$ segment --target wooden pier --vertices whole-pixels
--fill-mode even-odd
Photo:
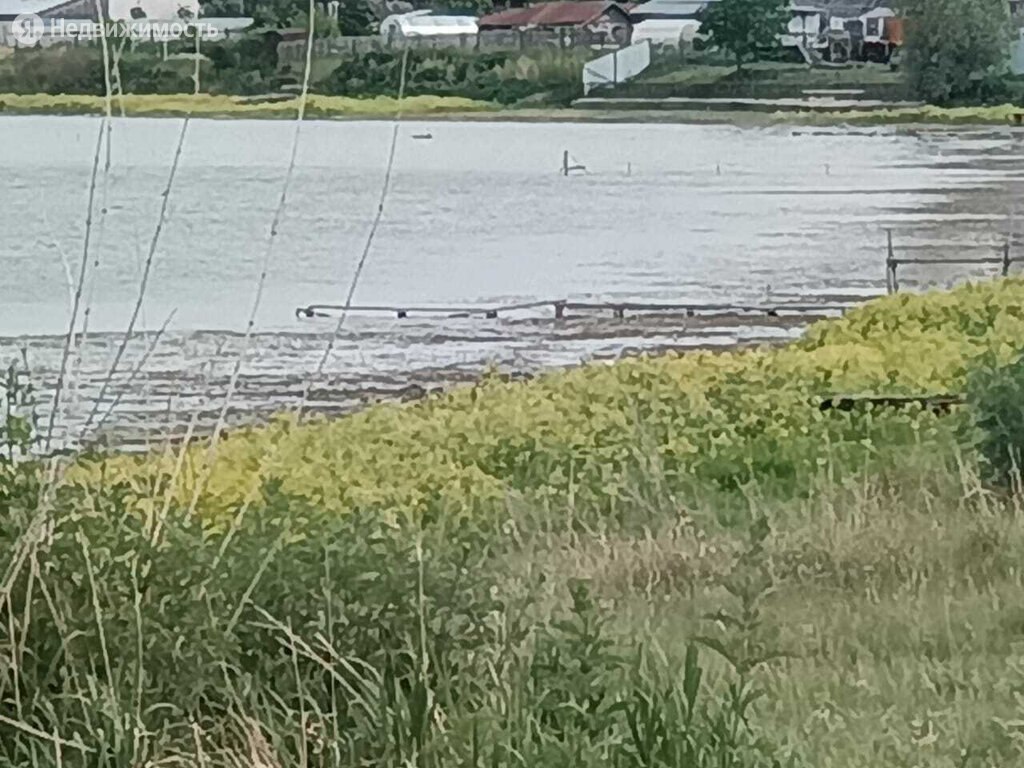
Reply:
[[[896,409],[914,406],[940,414],[948,413],[952,408],[965,404],[966,400],[962,395],[918,395],[912,396],[878,395],[871,394],[867,395],[844,395],[828,397],[820,403],[820,410],[824,412],[833,410],[844,411],[852,411],[856,408],[874,407]]]
[[[570,313],[610,313],[614,318],[623,319],[627,312],[635,314],[673,314],[694,317],[700,315],[748,315],[778,317],[788,314],[796,315],[842,313],[857,304],[857,297],[846,303],[790,303],[750,304],[675,302],[599,301],[573,301],[565,299],[554,299],[504,305],[484,306],[345,305],[339,304],[313,304],[295,309],[297,318],[333,317],[340,313],[353,314],[391,314],[401,320],[416,315],[440,315],[450,318],[482,317],[486,319],[496,319],[502,316],[525,311],[548,308],[556,320],[566,319]]]

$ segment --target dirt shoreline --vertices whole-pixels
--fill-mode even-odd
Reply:
[[[398,100],[390,97],[356,98],[312,95],[306,105],[305,120],[314,121],[425,120],[436,122],[605,123],[728,125],[753,128],[790,125],[832,127],[861,126],[915,129],[942,127],[1024,127],[1015,122],[1022,109],[1012,105],[973,108],[903,107],[834,112],[822,111],[699,110],[695,109],[502,106],[493,103],[453,97],[416,96],[403,100],[400,111]],[[112,100],[112,116],[159,118],[293,120],[297,115],[298,99],[281,100],[202,95],[130,95]],[[99,96],[30,94],[0,94],[0,115],[21,116],[102,116],[106,111],[106,100]]]

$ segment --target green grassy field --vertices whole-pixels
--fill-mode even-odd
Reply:
[[[181,117],[294,119],[298,112],[299,98],[260,101],[242,97],[203,94],[147,95],[128,94],[122,97],[115,96],[112,100],[112,114],[154,117],[165,116]],[[34,95],[0,94],[0,113],[23,114],[105,114],[107,100],[99,96],[38,94]],[[399,99],[388,97],[358,98],[312,95],[308,98],[306,114],[309,118],[392,117],[399,112]],[[451,113],[467,114],[497,108],[489,103],[456,97],[414,96],[402,100],[401,112],[409,116]]]
[[[510,107],[455,97],[414,96],[402,100],[401,113],[405,118],[428,117],[438,120],[551,122],[698,123],[725,123],[751,127],[783,124],[806,125],[907,125],[976,124],[1009,125],[1021,109],[1010,104],[986,107],[944,108],[929,106],[827,113],[823,112],[749,112],[662,110],[576,109],[552,107],[538,107],[534,104]],[[183,94],[179,95],[130,95],[112,99],[112,114],[142,117],[183,117],[226,119],[294,119],[298,109],[297,98],[261,101],[240,97]],[[71,95],[32,95],[0,94],[0,114],[33,115],[102,115],[107,107],[103,97]],[[386,97],[356,98],[310,95],[305,116],[309,119],[393,119],[399,112],[397,99]]]
[[[675,83],[686,85],[727,85],[730,81],[743,80],[752,82],[777,83],[793,87],[796,95],[803,89],[852,88],[882,85],[892,86],[902,85],[904,75],[884,65],[872,64],[842,68],[813,68],[800,64],[764,62],[749,64],[739,73],[734,66],[718,64],[681,64],[665,61],[652,67],[650,71],[639,76],[638,82]]]
[[[974,391],[977,374],[1017,360],[1024,336],[1024,280],[1009,279],[920,296],[891,296],[812,327],[799,342],[783,348],[632,359],[511,383],[496,375],[419,403],[377,406],[343,419],[299,422],[293,416],[222,440],[144,456],[83,456],[56,467],[0,461],[0,762],[13,765],[396,766],[923,766],[1011,766],[1024,762],[1024,583],[1024,520],[1020,493],[991,482],[975,398],[943,415],[922,407],[821,410],[822,399],[835,394],[938,395]],[[0,443],[23,439],[27,422],[8,422]],[[1020,389],[996,393],[1018,411]]]

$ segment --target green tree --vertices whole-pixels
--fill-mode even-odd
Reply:
[[[970,376],[968,390],[968,400],[978,434],[977,443],[990,479],[1008,487],[1020,482],[1024,463],[1024,356],[1007,365],[999,366],[984,358]]]
[[[906,0],[902,9],[907,20],[905,60],[911,89],[921,99],[931,103],[980,102],[1000,97],[1004,77],[1008,68],[1008,51],[1010,28],[1009,8],[1006,0]]]
[[[741,69],[744,63],[758,60],[767,52],[777,48],[779,34],[783,32],[788,15],[788,0],[719,0],[708,7],[702,23],[702,29],[710,34],[715,43],[732,54],[735,59],[737,69]]]
[[[480,16],[491,13],[494,9],[494,4],[493,0],[451,0],[448,3],[443,0],[436,0],[438,1],[427,3],[428,7],[432,7],[436,9],[438,13],[449,13],[459,15],[464,14]]]

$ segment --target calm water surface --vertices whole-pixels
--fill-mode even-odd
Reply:
[[[1023,132],[1007,130],[741,129],[726,126],[448,123],[401,126],[390,197],[356,295],[357,303],[486,305],[548,298],[707,301],[755,301],[871,294],[884,290],[885,228],[891,228],[900,253],[993,255],[1015,228],[1015,206],[1024,185]],[[294,126],[280,122],[198,120],[190,123],[138,330],[98,412],[111,414],[104,426],[125,430],[216,409],[237,355],[245,355],[233,418],[274,410],[294,399],[323,356],[334,322],[295,320],[295,306],[343,300],[377,206],[392,128],[384,122],[311,122],[303,126],[295,176],[276,239],[251,349],[241,344],[283,179]],[[0,358],[27,347],[32,372],[44,390],[55,382],[82,250],[92,160],[100,122],[92,117],[0,117],[0,198],[6,218],[0,248]],[[360,317],[347,324],[318,384],[320,400],[344,407],[371,390],[474,373],[490,362],[530,370],[641,349],[777,336],[788,331],[734,323],[718,328],[679,322],[566,325],[520,321],[414,321]],[[113,126],[110,170],[98,181],[84,305],[88,307],[88,335],[73,363],[74,381],[60,428],[74,439],[109,369],[136,297],[181,124],[173,120],[130,119]],[[906,268],[907,285],[947,282],[962,271]],[[589,171],[565,179],[558,173],[565,148]],[[174,313],[166,333],[154,342],[153,333]],[[432,141],[413,140],[412,135],[430,130]]]

